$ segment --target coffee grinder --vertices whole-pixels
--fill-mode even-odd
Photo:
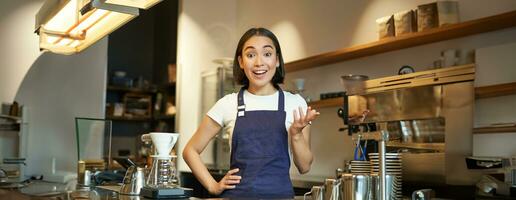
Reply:
[[[170,152],[177,141],[179,134],[177,133],[165,133],[151,132],[153,133],[146,134],[142,136],[142,140],[146,141],[150,137],[155,150],[155,154],[151,156],[153,160],[153,164],[150,167],[150,172],[147,177],[145,186],[141,189],[141,195],[147,198],[159,199],[164,198],[168,199],[173,198],[187,198],[191,196],[193,192],[193,190],[189,188],[183,188],[178,185],[175,175],[175,165],[171,160],[176,156],[171,156]]]

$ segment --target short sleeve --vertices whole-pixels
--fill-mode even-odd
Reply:
[[[285,107],[286,108],[285,110],[287,115],[286,120],[286,127],[287,129],[290,127],[294,120],[293,115],[293,111],[298,109],[300,106],[302,109],[303,113],[306,113],[308,105],[307,104],[304,98],[302,97],[298,94],[289,94],[288,97],[289,95],[288,101]]]
[[[230,95],[227,95],[217,101],[213,107],[208,111],[207,116],[214,120],[216,122],[222,127],[224,127],[224,114],[226,111],[227,113],[229,101],[228,103],[229,98],[227,97]]]
[[[305,114],[306,113],[308,106],[304,98],[299,95],[300,94],[295,94],[294,97],[296,107],[301,106],[301,107]]]

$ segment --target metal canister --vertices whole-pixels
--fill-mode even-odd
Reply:
[[[371,192],[373,188],[372,186],[371,175],[367,174],[356,174],[346,173],[342,175],[341,179],[343,182],[342,188],[343,200],[369,200],[370,198]]]

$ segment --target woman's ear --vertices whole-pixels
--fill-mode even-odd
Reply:
[[[243,69],[243,65],[241,56],[238,56],[238,61],[240,69]]]

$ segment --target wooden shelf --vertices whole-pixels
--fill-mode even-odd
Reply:
[[[445,143],[404,143],[397,141],[390,141],[385,145],[388,147],[396,147],[403,148],[418,149],[431,150],[435,150],[443,152],[445,151]]]
[[[516,126],[506,126],[504,127],[484,127],[474,128],[473,131],[474,134],[483,134],[500,133],[508,133],[512,132],[516,133]]]
[[[516,11],[512,11],[506,13],[478,19],[441,27],[425,31],[384,39],[369,43],[341,49],[312,56],[302,59],[286,63],[285,67],[287,72],[291,72],[301,70],[318,67],[325,65],[363,57],[401,49],[427,44],[487,32],[508,28],[516,26]]]
[[[338,98],[333,98],[321,100],[310,102],[307,104],[310,106],[314,109],[317,109],[331,107],[335,107],[342,106],[343,104],[343,97],[336,97]]]
[[[511,83],[501,84],[496,85],[477,87],[475,87],[475,95],[476,99],[501,96],[508,95],[516,94],[516,82]],[[338,98],[334,98],[316,101],[314,101],[307,104],[313,108],[315,108],[338,107],[342,106],[343,102],[342,98],[340,97]]]
[[[155,89],[151,89],[133,88],[117,86],[107,86],[107,90],[110,91],[126,92],[141,93],[155,93],[158,91]]]
[[[495,85],[478,87],[475,88],[475,98],[477,99],[493,97],[516,94],[516,82],[512,82],[514,83],[508,83]]]
[[[18,121],[21,120],[21,117],[16,116],[6,115],[0,114],[0,118],[6,119],[14,121]]]

